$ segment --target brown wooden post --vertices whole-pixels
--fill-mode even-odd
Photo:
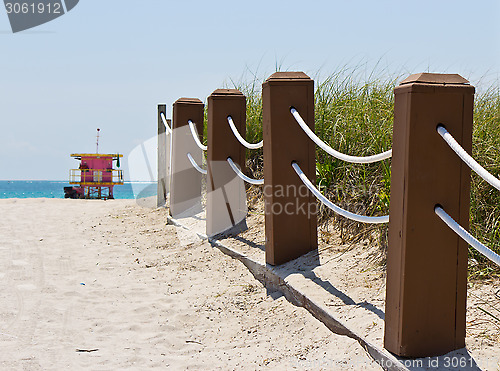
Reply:
[[[202,151],[196,144],[193,138],[189,126],[188,119],[195,123],[201,141],[203,133],[204,105],[199,99],[193,98],[180,98],[173,105],[173,121],[171,171],[171,181],[169,206],[170,210],[170,214],[174,217],[181,217],[195,214],[201,210],[201,175],[191,164],[186,153],[191,153],[192,157],[201,166],[203,156]]]
[[[317,248],[317,205],[314,196],[310,193],[292,168],[291,163],[295,160],[308,177],[315,184],[315,145],[302,130],[290,112],[291,107],[296,108],[310,128],[314,131],[314,81],[302,72],[276,72],[267,79],[263,85],[263,129],[264,151],[264,180],[266,251],[266,262],[273,265],[285,263]]]
[[[168,144],[170,137],[167,133],[165,125],[162,118],[162,114],[166,118],[166,104],[159,104],[157,108],[158,135],[157,140],[158,140],[157,149],[158,168],[157,187],[157,208],[166,205],[166,198],[169,186],[168,179],[168,173],[170,149]],[[171,125],[171,120],[167,120],[167,124]]]
[[[216,89],[208,98],[208,112],[207,135],[208,139],[207,172],[207,199],[206,230],[209,237],[225,232],[230,233],[238,233],[246,228],[246,216],[247,212],[245,186],[242,180],[236,175],[227,162],[229,156],[243,172],[245,168],[245,147],[242,146],[234,135],[228,123],[228,116],[231,116],[236,127],[242,136],[245,137],[246,129],[246,97],[239,91],[235,89]]]
[[[434,212],[434,205],[439,204],[457,221],[465,228],[469,226],[470,170],[448,146],[436,131],[437,124],[442,124],[470,154],[472,146],[472,128],[474,88],[460,75],[422,73],[409,76],[395,90],[395,100],[389,236],[387,263],[387,282],[385,332],[385,347],[395,354],[406,357],[420,357],[440,355],[465,346],[466,281],[467,277],[467,244],[445,225]]]

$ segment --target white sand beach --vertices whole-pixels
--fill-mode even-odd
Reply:
[[[166,210],[141,208],[132,200],[115,200],[9,199],[0,201],[0,254],[0,370],[67,370],[222,369],[303,369],[368,370],[379,369],[357,342],[347,337],[334,334],[302,308],[293,305],[277,292],[268,292],[240,262],[232,259],[190,233],[166,223]]]

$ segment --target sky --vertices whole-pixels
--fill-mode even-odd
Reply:
[[[232,81],[250,81],[253,74],[263,79],[277,70],[304,71],[317,81],[344,66],[372,71],[377,70],[404,77],[418,72],[459,73],[481,89],[500,81],[500,2],[496,0],[471,1],[467,0],[395,0],[253,1],[81,0],[74,9],[53,21],[29,30],[13,34],[4,8],[0,7],[0,180],[67,180],[69,168],[77,168],[77,161],[69,157],[71,153],[94,152],[96,129],[101,128],[99,152],[122,153],[127,156],[140,144],[155,136],[157,129],[156,105],[167,103],[167,116],[171,117],[172,103],[180,97],[196,97],[204,101],[215,89],[230,86]],[[138,180],[142,175],[128,173],[125,160],[125,177]]]

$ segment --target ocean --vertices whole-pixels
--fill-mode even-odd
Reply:
[[[0,180],[0,199],[11,198],[64,198],[64,192],[63,188],[71,185],[65,181],[12,181]],[[156,183],[146,182],[126,182],[122,185],[118,185],[114,187],[114,199],[131,199],[151,197],[156,195],[157,189]]]

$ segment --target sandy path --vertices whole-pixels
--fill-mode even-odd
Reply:
[[[378,369],[356,342],[348,338],[333,334],[304,310],[293,306],[277,293],[268,293],[251,275],[244,266],[181,229],[165,225],[165,211],[142,209],[130,201],[33,200],[0,200],[0,254],[0,370],[43,370],[80,369],[103,370],[134,369],[324,369],[347,370]]]

